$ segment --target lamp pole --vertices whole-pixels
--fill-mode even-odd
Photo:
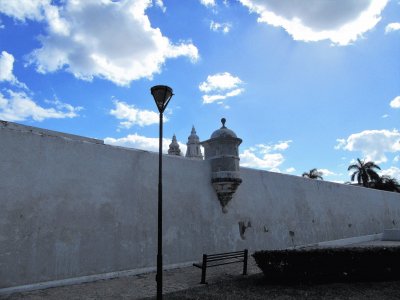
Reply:
[[[153,96],[159,111],[159,118],[160,116],[159,125],[159,165],[158,188],[158,235],[157,268],[157,273],[156,277],[157,285],[157,300],[162,300],[162,273],[163,269],[162,248],[162,149],[163,127],[163,113],[173,95],[173,91],[169,86],[158,85],[151,88],[151,93]]]

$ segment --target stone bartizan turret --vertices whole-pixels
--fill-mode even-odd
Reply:
[[[202,160],[203,158],[202,152],[201,151],[199,138],[196,133],[194,126],[192,128],[191,134],[188,138],[187,148],[186,155],[187,158],[196,159]]]
[[[204,141],[200,144],[204,147],[205,153],[205,160],[211,161],[212,174],[212,178],[211,182],[216,192],[224,213],[228,212],[226,206],[230,200],[231,200],[242,180],[240,176],[239,159],[240,161],[238,148],[242,141],[234,132],[225,126],[226,118],[221,118],[222,127],[214,132],[209,140]]]
[[[177,142],[177,140],[175,135],[174,133],[171,144],[169,145],[168,154],[170,155],[174,155],[181,156],[181,151]]]

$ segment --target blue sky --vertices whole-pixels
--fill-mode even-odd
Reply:
[[[243,141],[240,147],[241,166],[298,175],[315,167],[322,171],[325,180],[341,182],[350,180],[346,167],[357,158],[372,160],[382,167],[382,173],[400,178],[400,2],[396,0],[346,0],[336,1],[308,0],[306,6],[303,1],[249,0],[113,0],[0,0],[0,119],[70,133],[102,139],[111,144],[157,151],[158,114],[149,90],[152,85],[164,84],[172,87],[175,94],[166,110],[164,151],[175,133],[183,151],[193,124],[201,140],[206,140],[220,125],[221,116],[227,119],[227,127],[233,129]]]

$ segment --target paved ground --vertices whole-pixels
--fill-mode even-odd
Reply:
[[[63,300],[94,299],[98,300],[115,299],[138,299],[155,296],[156,288],[155,273],[148,273],[139,275],[107,280],[102,280],[91,283],[82,284],[21,293],[17,293],[7,296],[0,297],[0,299],[15,300],[26,299],[39,300]],[[163,276],[164,293],[169,293],[196,287],[205,287],[200,284],[201,274],[201,269],[194,267],[187,267],[164,271]],[[244,264],[231,264],[207,269],[207,282],[210,284],[224,280],[240,276]],[[260,271],[256,266],[252,256],[249,260],[248,275],[260,273]]]
[[[0,296],[0,299],[15,300],[26,299],[39,300],[63,300],[94,299],[98,300],[113,299],[140,299],[155,296],[156,288],[155,273],[148,273],[139,275],[107,280],[102,280],[95,282],[47,289],[29,292],[17,293],[6,296]],[[207,289],[208,287],[200,284],[201,270],[194,267],[187,267],[164,271],[164,294],[185,290],[192,288],[202,288]],[[207,282],[211,284],[235,278],[241,278],[242,264],[232,264],[230,265],[207,269]],[[370,241],[347,246],[381,246],[385,247],[400,246],[400,242]],[[248,271],[249,275],[258,274],[260,273],[252,257],[249,257],[249,264]],[[399,297],[386,299],[400,299],[400,294],[397,290]],[[294,298],[283,298],[286,299],[296,299]],[[353,298],[357,300],[363,298]],[[358,289],[355,285],[354,289]],[[349,289],[353,288],[350,285]]]

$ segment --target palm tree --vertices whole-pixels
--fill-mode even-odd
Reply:
[[[386,175],[382,175],[384,176],[381,176],[379,181],[376,182],[374,187],[377,189],[394,192],[400,192],[400,185],[396,178],[391,177]]]
[[[319,171],[315,168],[312,169],[308,172],[304,172],[302,175],[302,177],[304,177],[312,179],[318,179],[323,180],[322,174],[323,173]]]
[[[357,180],[358,184],[362,184],[365,187],[369,187],[371,182],[375,182],[379,181],[380,178],[375,169],[379,169],[380,171],[380,167],[373,162],[369,161],[365,163],[365,160],[361,161],[358,157],[357,159],[357,163],[353,164],[348,167],[348,171],[353,170],[355,170],[353,174],[351,176],[351,181],[353,181],[357,176]]]

